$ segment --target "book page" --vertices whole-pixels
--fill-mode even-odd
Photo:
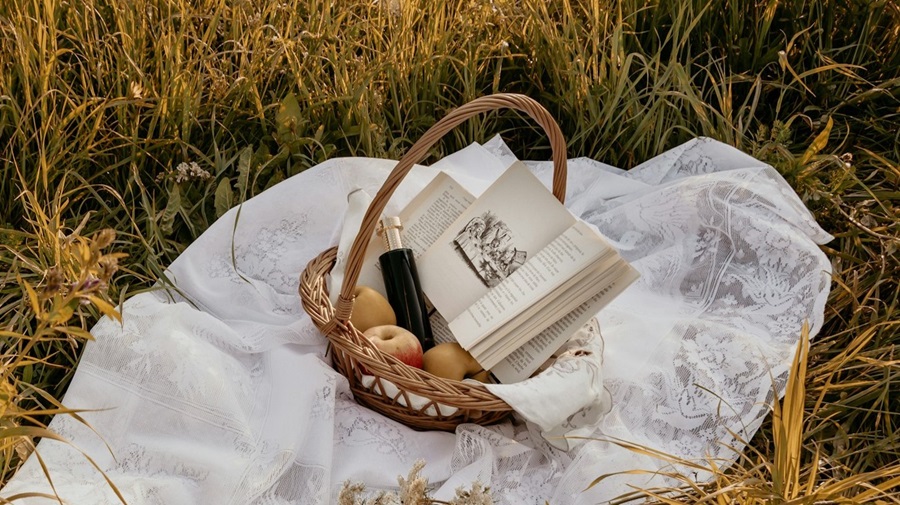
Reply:
[[[599,294],[603,295],[605,304],[619,293],[615,289],[623,289],[632,281],[620,282],[625,275],[630,275],[632,270],[624,267],[625,263],[620,260],[617,265],[598,275],[589,276],[575,286],[558,295],[554,292],[554,297],[562,301],[555,307],[564,313],[585,304]],[[540,318],[533,318],[524,322],[512,331],[508,337],[486,347],[478,348],[478,345],[470,351],[485,368],[493,368],[501,362],[509,355],[559,320],[558,316],[552,319]],[[578,328],[572,328],[573,333]]]
[[[492,345],[495,340],[503,338],[506,334],[497,330],[515,318],[523,322],[554,301],[549,295],[561,288],[575,284],[582,278],[579,274],[600,258],[615,253],[598,234],[583,222],[578,221],[502,282],[473,303],[458,316],[450,321],[450,328],[462,347],[470,351],[487,337],[491,338],[485,345]],[[560,317],[565,314],[549,314],[544,317]]]
[[[403,225],[402,236],[403,246],[412,249],[416,258],[420,257],[451,224],[475,201],[475,197],[471,194],[445,172],[439,172],[432,182],[403,209],[399,216]]]
[[[422,289],[438,311],[448,320],[452,321],[493,288],[499,285],[577,220],[528,169],[523,163],[517,162],[504,172],[428,249],[417,262]]]
[[[485,368],[492,368],[509,354],[572,310],[587,301],[595,294],[620,276],[624,269],[621,258],[611,254],[607,259],[591,266],[584,276],[577,276],[557,288],[546,297],[548,303],[539,310],[528,310],[517,316],[488,338],[474,345],[469,351]]]
[[[440,172],[399,214],[403,228],[401,232],[401,241],[404,247],[411,248],[417,260],[423,253],[458,217],[476,198],[445,172]],[[375,234],[369,242],[357,285],[371,286],[382,294],[386,295],[378,257],[385,252],[381,237]]]
[[[514,383],[527,379],[558,349],[582,326],[594,316],[638,277],[637,271],[630,267],[617,279],[587,301],[511,353],[502,361],[491,369],[491,373],[502,383]]]

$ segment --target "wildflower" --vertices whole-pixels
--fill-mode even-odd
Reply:
[[[364,491],[364,485],[361,483],[351,484],[349,480],[344,482],[338,496],[338,505],[356,505],[359,495]]]
[[[82,292],[89,293],[95,291],[101,286],[101,280],[91,274],[88,278],[83,281],[80,287],[79,291],[84,291]]]
[[[398,481],[400,488],[400,501],[405,505],[429,505],[431,502],[426,495],[428,480],[418,475],[426,463],[422,460],[417,460],[410,471],[406,479],[398,475]]]
[[[471,490],[466,491],[461,487],[456,489],[456,496],[449,503],[449,505],[493,505],[493,500],[490,494],[490,486],[484,486],[479,480],[473,483]]]
[[[62,270],[58,267],[54,266],[47,270],[45,274],[43,292],[44,297],[49,298],[61,291],[64,285],[65,279]]]
[[[212,175],[207,171],[203,169],[195,162],[186,163],[181,161],[175,170],[175,182],[178,183],[186,182],[193,179],[202,180],[206,180],[212,178]]]
[[[381,492],[373,499],[368,500],[365,505],[404,505],[398,501],[397,497],[394,493]]]
[[[847,152],[841,155],[840,158],[843,163],[845,168],[849,169],[852,165],[853,157],[852,153]]]
[[[363,501],[360,496],[365,490],[365,486],[360,483],[351,485],[349,480],[345,482],[338,496],[338,505],[436,505],[440,504],[449,505],[493,505],[493,500],[490,494],[490,487],[485,486],[478,481],[474,482],[470,490],[465,490],[461,487],[456,489],[456,496],[448,502],[433,499],[427,495],[428,480],[418,474],[426,464],[421,460],[417,460],[405,479],[401,476],[397,476],[400,488],[399,495],[391,492],[382,492],[373,498],[371,497]]]

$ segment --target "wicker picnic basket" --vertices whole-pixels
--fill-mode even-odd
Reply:
[[[507,108],[524,112],[540,125],[549,138],[552,150],[554,169],[552,194],[563,203],[566,187],[566,144],[558,125],[545,108],[527,96],[512,94],[495,94],[476,99],[452,111],[428,130],[399,161],[378,192],[366,212],[348,256],[343,283],[336,307],[332,306],[327,291],[326,279],[336,260],[336,248],[330,248],[312,260],[301,274],[299,290],[303,307],[319,330],[329,339],[334,368],[348,379],[352,392],[358,402],[391,418],[417,429],[452,430],[461,423],[490,424],[501,420],[511,413],[512,407],[479,384],[444,379],[408,365],[374,347],[349,321],[354,302],[353,294],[365,254],[365,249],[388,200],[415,163],[423,160],[432,146],[445,134],[467,119],[480,113]],[[361,366],[375,379],[364,380]]]

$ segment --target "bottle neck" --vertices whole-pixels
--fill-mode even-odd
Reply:
[[[403,249],[400,233],[402,225],[398,217],[385,217],[379,222],[378,233],[382,238],[384,246],[386,251],[391,251],[399,249]]]

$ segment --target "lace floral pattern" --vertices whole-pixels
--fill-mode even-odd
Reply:
[[[207,275],[211,278],[225,278],[234,283],[246,282],[247,277],[271,286],[284,293],[289,292],[294,286],[296,279],[296,272],[282,270],[282,260],[292,249],[291,244],[303,240],[307,217],[302,218],[293,220],[283,219],[274,226],[265,226],[256,231],[251,242],[235,246],[234,259],[220,256],[212,258],[207,267]]]
[[[384,423],[384,419],[375,413],[364,409],[351,400],[339,400],[336,406],[340,419],[337,428],[337,441],[340,445],[355,447],[365,447],[376,455],[392,455],[401,459],[408,459],[410,455],[408,445],[404,439],[404,429],[397,425],[391,425]]]
[[[331,160],[271,188],[223,216],[171,265],[168,273],[178,289],[136,295],[123,306],[124,324],[104,319],[98,323],[64,401],[68,407],[79,408],[96,433],[71,418],[57,417],[50,426],[90,455],[132,503],[270,505],[331,502],[345,479],[364,482],[370,489],[389,488],[421,457],[438,499],[450,499],[454,489],[478,479],[491,487],[498,504],[585,504],[606,501],[636,486],[660,484],[659,477],[619,475],[585,492],[586,485],[599,475],[631,469],[659,470],[664,464],[609,442],[617,438],[689,458],[715,457],[727,462],[757,428],[775,394],[781,394],[802,321],[809,319],[814,334],[821,325],[830,282],[830,264],[815,244],[830,240],[777,172],[755,159],[710,139],[696,139],[626,172],[586,159],[570,160],[567,207],[600,230],[642,274],[642,278],[596,317],[599,323],[585,329],[604,338],[572,342],[561,353],[590,350],[597,360],[559,360],[548,377],[585,377],[603,408],[575,408],[542,425],[517,418],[491,427],[462,425],[453,433],[415,431],[354,403],[343,378],[327,366],[326,343],[299,307],[297,276],[311,258],[336,243],[349,192],[359,187],[374,195],[393,163],[389,161],[353,158]],[[107,484],[76,449],[52,440],[43,440],[38,448],[61,496],[72,503],[119,503]],[[38,462],[32,457],[0,496],[27,491],[51,492]],[[466,158],[509,164],[515,157],[498,139],[465,149]],[[392,198],[390,208],[400,208],[426,183],[429,171],[413,170]],[[440,163],[442,169],[484,187],[480,169],[454,154]],[[541,180],[550,181],[550,163],[530,164]],[[553,410],[538,406],[535,415]],[[21,503],[49,503],[36,498]]]

